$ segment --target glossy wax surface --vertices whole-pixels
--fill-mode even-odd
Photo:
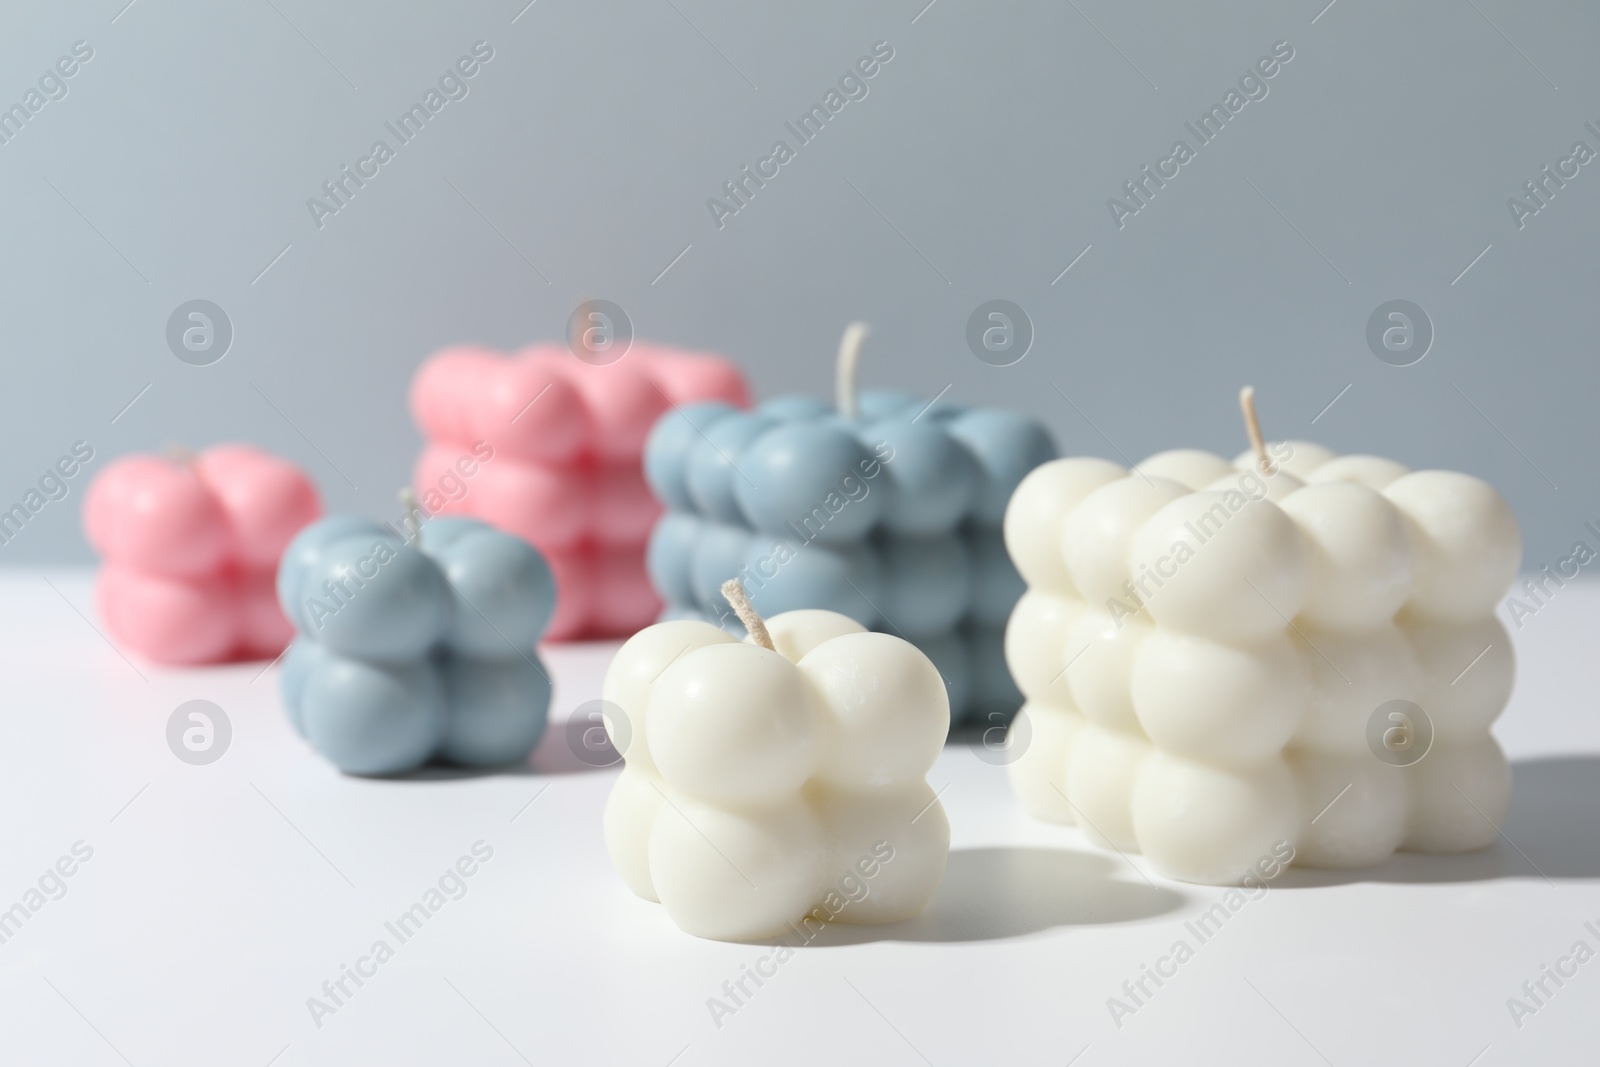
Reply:
[[[310,479],[295,465],[248,445],[226,443],[182,459],[139,454],[118,458],[95,478],[85,500],[83,522],[88,539],[105,560],[96,589],[96,611],[115,641],[153,662],[176,664],[214,663],[239,658],[273,658],[283,650],[293,632],[274,599],[273,584],[279,556],[294,534],[321,513],[320,499]]]
[[[1266,877],[1291,862],[1314,867],[1369,867],[1397,851],[1458,852],[1492,845],[1511,801],[1508,764],[1488,729],[1510,699],[1514,670],[1510,639],[1493,612],[1521,562],[1520,534],[1507,504],[1485,481],[1452,471],[1412,471],[1379,457],[1336,457],[1318,445],[1291,441],[1271,446],[1278,470],[1263,476],[1248,453],[1233,462],[1195,451],[1162,453],[1128,471],[1100,459],[1062,459],[1039,468],[1016,490],[1005,521],[1006,546],[1029,587],[1013,612],[1006,639],[1008,663],[1028,701],[1012,728],[1012,782],[1024,806],[1037,817],[1076,824],[1105,847],[1146,855],[1159,871],[1186,881],[1225,884]]]
[[[908,639],[931,659],[944,679],[954,719],[1006,720],[1022,701],[1002,662],[1003,626],[1024,585],[1005,553],[1000,527],[1011,492],[1028,472],[1057,454],[1049,435],[1035,420],[1014,412],[966,408],[885,391],[864,391],[853,419],[808,396],[778,397],[747,413],[716,402],[687,406],[661,416],[645,445],[645,475],[655,495],[668,508],[651,533],[646,563],[652,582],[666,604],[662,619],[696,619],[740,630],[719,591],[724,580],[738,576],[763,614],[816,608],[847,615],[864,626]]]
[[[937,888],[949,848],[949,822],[926,777],[942,748],[950,723],[945,687],[934,665],[910,643],[891,635],[872,633],[845,615],[802,609],[766,621],[777,651],[767,650],[701,621],[673,621],[649,627],[626,642],[607,671],[604,688],[606,730],[626,762],[605,809],[605,837],[612,861],[630,889],[643,898],[661,902],[674,922],[689,934],[721,940],[750,940],[834,922],[893,923],[919,914]]]
[[[427,442],[414,467],[414,486],[420,505],[431,514],[471,515],[526,540],[540,550],[553,570],[560,595],[547,635],[550,641],[628,635],[655,619],[661,605],[644,572],[644,546],[660,510],[640,470],[643,441],[656,420],[673,409],[709,400],[742,407],[749,402],[745,382],[734,364],[720,357],[636,343],[618,361],[602,366],[581,361],[562,346],[534,345],[512,357],[481,347],[459,346],[440,351],[420,366],[410,388],[411,411]]]
[[[534,649],[554,611],[555,585],[550,568],[530,544],[475,520],[449,516],[426,521],[415,538],[403,538],[392,528],[348,517],[332,517],[305,529],[286,550],[278,585],[282,606],[299,634],[284,659],[281,686],[285,707],[297,731],[334,765],[350,773],[376,775],[406,772],[434,760],[469,766],[495,766],[524,760],[543,734],[550,697],[549,675]]]

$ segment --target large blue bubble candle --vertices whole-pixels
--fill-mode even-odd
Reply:
[[[825,609],[911,641],[937,666],[948,688],[953,720],[1017,708],[1022,700],[1004,664],[1003,629],[1025,585],[1007,557],[1000,529],[1011,492],[1032,469],[1058,456],[1055,445],[1039,421],[1017,412],[924,401],[900,392],[855,390],[856,368],[866,329],[857,323],[847,330],[839,352],[837,402],[832,406],[808,396],[785,396],[746,412],[718,402],[687,405],[663,414],[645,443],[645,477],[667,510],[653,531],[647,558],[648,573],[667,606],[662,619],[704,619],[737,633],[739,624],[720,592],[723,582],[738,577],[760,613],[772,616],[799,609]]]
[[[280,603],[298,633],[283,662],[282,693],[291,722],[318,752],[343,771],[366,775],[395,774],[435,761],[468,766],[499,766],[525,760],[544,732],[551,690],[548,674],[534,650],[554,611],[555,589],[551,572],[542,556],[525,541],[472,519],[445,517],[426,519],[410,508],[414,517],[403,529],[350,517],[329,517],[304,529],[285,550],[277,578]]]

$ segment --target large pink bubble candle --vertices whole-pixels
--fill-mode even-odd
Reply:
[[[113,640],[152,662],[181,665],[278,656],[294,634],[277,603],[273,582],[281,553],[297,532],[321,514],[321,502],[312,481],[297,466],[248,445],[226,443],[194,455],[182,450],[168,456],[137,454],[122,457],[104,469],[91,485],[84,504],[84,532],[105,561],[96,582],[96,611]]]
[[[642,475],[643,444],[657,418],[680,405],[710,399],[747,407],[749,395],[741,372],[725,358],[633,343],[623,358],[605,364],[583,361],[560,345],[534,345],[513,356],[474,346],[447,347],[426,361],[413,379],[410,400],[414,418],[427,442],[413,469],[418,500],[428,512],[470,515],[530,541],[548,560],[557,581],[557,607],[546,641],[628,636],[654,621],[662,606],[645,571],[645,547],[660,509]]]

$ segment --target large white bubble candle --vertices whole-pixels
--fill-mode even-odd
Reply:
[[[1102,846],[1146,854],[1156,869],[1176,879],[1223,885],[1288,861],[1321,868],[1378,864],[1395,851],[1458,852],[1491,845],[1510,803],[1510,768],[1488,728],[1509,701],[1514,673],[1510,639],[1493,612],[1521,563],[1520,530],[1507,504],[1487,482],[1452,471],[1417,471],[1371,455],[1338,457],[1314,443],[1261,441],[1249,389],[1241,397],[1254,448],[1232,462],[1200,451],[1160,452],[1129,470],[1100,459],[1066,458],[1035,469],[1014,493],[1005,521],[1006,547],[1030,588],[1015,608],[1007,635],[1007,660],[1027,702],[1011,730],[1022,752],[1010,770],[1023,806],[1037,817],[1077,825]]]
[[[624,644],[607,671],[603,689],[606,729],[626,763],[606,806],[605,837],[614,865],[636,895],[662,903],[675,924],[693,935],[723,940],[750,940],[796,932],[807,942],[824,922],[885,923],[912,917],[926,905],[941,878],[949,848],[949,822],[926,778],[949,732],[949,705],[943,680],[927,656],[897,636],[870,632],[846,615],[803,609],[761,620],[736,580],[723,593],[751,632],[745,642],[704,621],[671,621],[648,627]]]

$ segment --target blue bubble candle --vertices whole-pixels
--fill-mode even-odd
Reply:
[[[1025,586],[1008,558],[1000,530],[1010,493],[1032,469],[1058,456],[1055,445],[1038,420],[1016,412],[923,401],[899,392],[855,390],[856,367],[866,328],[858,324],[847,330],[839,352],[836,407],[805,396],[783,396],[746,412],[718,402],[687,405],[663,414],[645,444],[645,477],[667,510],[653,530],[646,561],[651,578],[667,606],[662,619],[699,618],[742,632],[720,590],[727,579],[738,578],[763,616],[812,607],[837,612],[875,629],[911,640],[937,666],[949,690],[952,719],[1016,708],[1022,700],[1004,664],[1004,627]]]
[[[282,693],[291,722],[319,753],[345,772],[368,775],[401,773],[435,760],[469,767],[509,764],[526,759],[544,732],[551,690],[548,674],[534,650],[554,611],[555,591],[552,573],[541,555],[525,541],[474,520],[454,517],[418,518],[404,530],[352,517],[331,517],[307,527],[287,546],[276,583],[280,604],[298,633],[282,665]]]

